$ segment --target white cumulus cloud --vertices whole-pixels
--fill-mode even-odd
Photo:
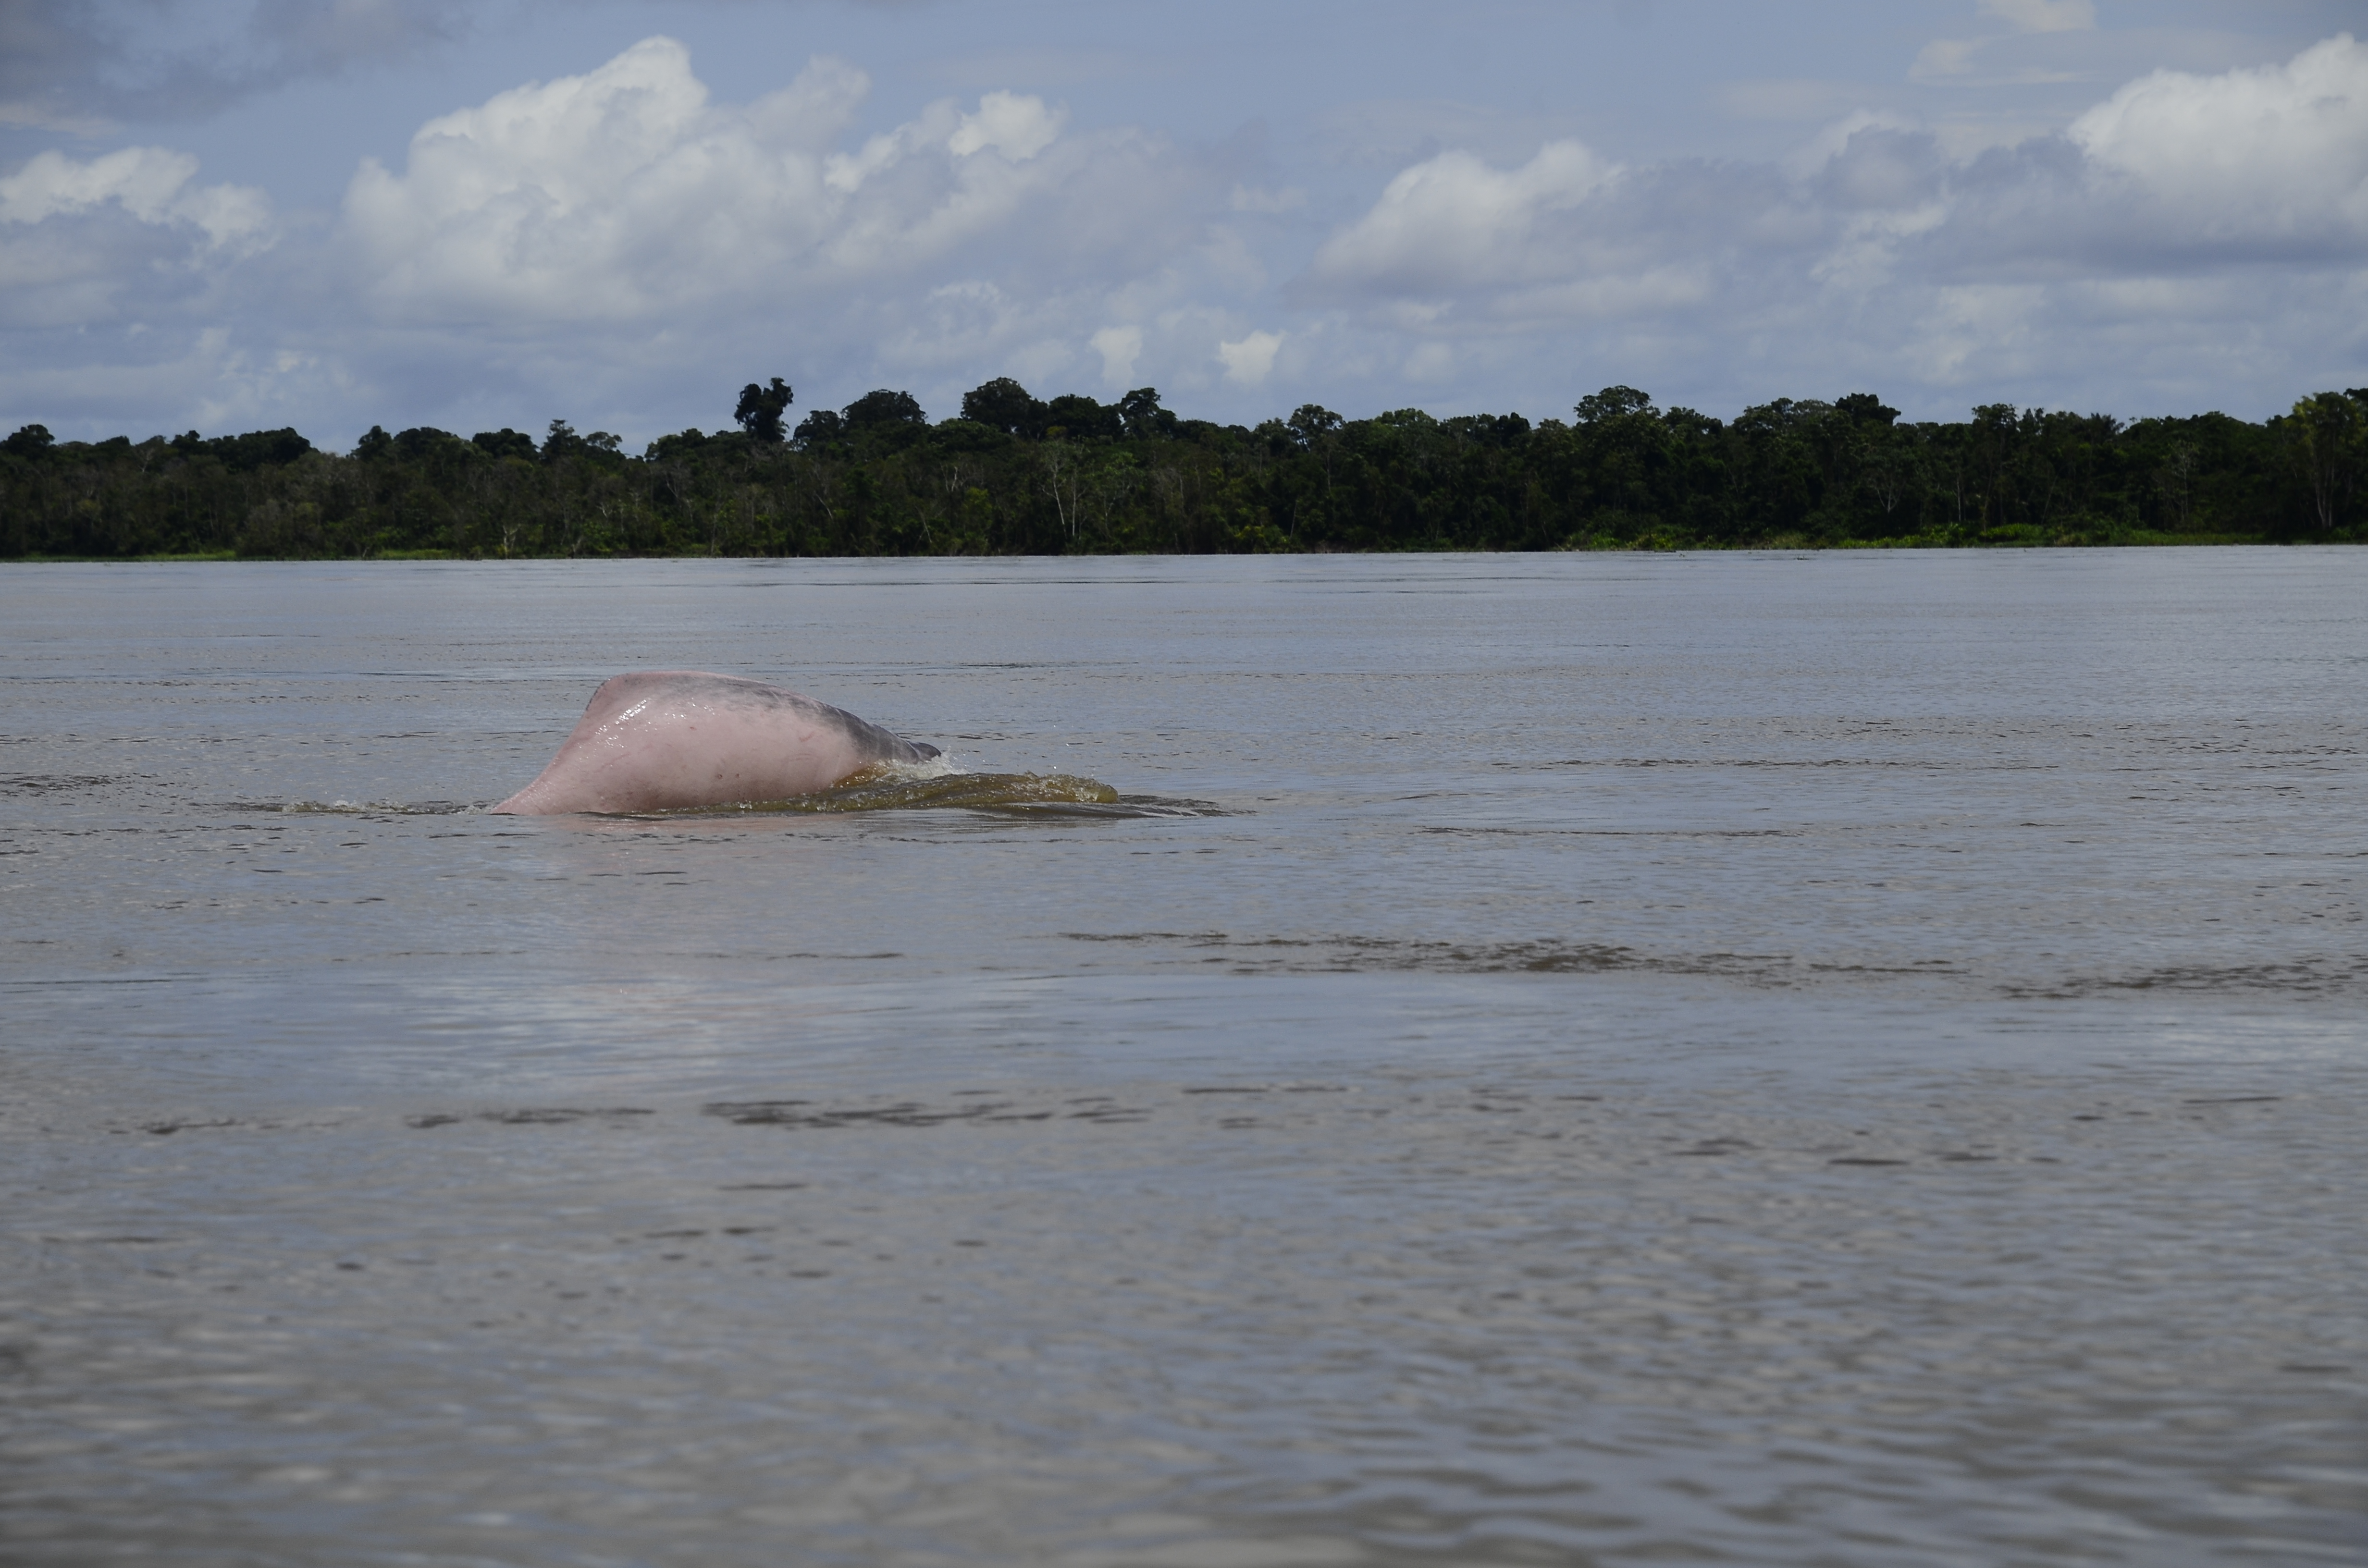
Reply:
[[[1039,98],[997,90],[984,95],[977,113],[963,116],[947,146],[958,157],[967,157],[990,148],[1016,161],[1026,161],[1038,155],[1060,134],[1066,114],[1050,109]]]
[[[140,145],[84,161],[56,151],[42,152],[0,180],[0,323],[14,326],[77,327],[123,318],[168,319],[211,297],[221,283],[277,237],[271,204],[260,190],[231,185],[198,186],[198,159],[175,150]]]
[[[1522,168],[1500,171],[1468,153],[1451,150],[1396,175],[1363,218],[1326,241],[1315,256],[1310,277],[1321,286],[1383,286],[1411,293],[1553,271],[1553,256],[1565,233],[1560,221],[1606,184],[1616,171],[1576,141],[1550,142]]]
[[[760,309],[918,279],[951,258],[973,266],[978,249],[1045,252],[1059,239],[1075,256],[1105,263],[1176,227],[1150,218],[1164,192],[1158,147],[1122,136],[1064,139],[1064,115],[1034,97],[991,91],[969,112],[949,99],[848,153],[836,145],[869,89],[868,78],[845,62],[818,58],[786,89],[748,106],[714,105],[679,42],[654,37],[586,74],[522,86],[422,126],[399,173],[367,161],[347,190],[343,233],[382,315],[422,320],[707,321],[720,309]]]
[[[347,193],[344,231],[383,313],[455,320],[484,315],[573,319],[633,317],[747,286],[752,275],[779,269],[823,242],[842,199],[824,184],[823,154],[868,87],[860,74],[833,62],[818,61],[780,95],[739,111],[713,111],[679,43],[653,38],[588,74],[511,89],[477,107],[427,121],[414,137],[401,174],[366,160]]]
[[[271,227],[271,206],[263,191],[228,185],[192,188],[190,183],[199,167],[196,157],[163,147],[129,147],[84,162],[55,151],[40,153],[13,175],[0,178],[0,222],[35,224],[55,216],[84,213],[111,204],[144,224],[187,223],[202,231],[213,247],[254,240]]]
[[[1225,366],[1225,377],[1238,385],[1252,386],[1262,384],[1270,373],[1285,335],[1264,331],[1253,331],[1240,340],[1221,342],[1216,350],[1217,358]]]
[[[1102,357],[1104,380],[1111,388],[1122,387],[1133,376],[1144,346],[1143,334],[1139,326],[1129,325],[1107,328],[1096,333],[1090,340],[1091,347]]]
[[[2132,176],[2208,233],[2265,228],[2282,233],[2340,231],[2368,233],[2368,48],[2346,33],[2317,44],[2284,64],[2205,76],[2161,71],[2128,85],[2073,122],[2069,139],[2101,167]]]

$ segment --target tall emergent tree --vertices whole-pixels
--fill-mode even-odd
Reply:
[[[1016,437],[1032,437],[1042,433],[1048,416],[1047,405],[1029,393],[1023,386],[1013,379],[1004,377],[992,380],[964,394],[962,403],[962,418],[1003,431]]]
[[[842,416],[847,428],[857,431],[878,428],[923,428],[929,423],[924,409],[909,392],[889,389],[877,389],[857,399],[844,409]]]
[[[28,424],[0,442],[0,450],[29,459],[39,457],[51,450],[55,444],[51,432],[42,424]]]
[[[733,417],[746,432],[752,443],[761,446],[780,445],[787,437],[784,415],[793,401],[793,390],[780,377],[772,377],[768,387],[752,382],[744,387]]]
[[[2285,422],[2290,455],[2310,494],[2317,526],[2322,532],[2331,531],[2362,466],[2368,466],[2368,388],[2345,393],[2324,392],[2297,400]]]

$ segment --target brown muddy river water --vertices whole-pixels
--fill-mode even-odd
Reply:
[[[888,1564],[2357,1564],[2368,1545],[2368,551],[1930,554],[0,567],[0,1560],[11,1567]],[[948,751],[961,776],[873,782],[791,808],[639,819],[507,819],[478,811],[535,776],[603,676],[635,667],[700,667],[785,684]]]

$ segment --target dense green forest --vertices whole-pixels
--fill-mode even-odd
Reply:
[[[2261,425],[2214,414],[2140,421],[1987,404],[1961,423],[1907,423],[1872,394],[1765,403],[1725,422],[1617,386],[1580,399],[1569,421],[1482,414],[1442,419],[1411,409],[1355,421],[1312,404],[1253,428],[1178,418],[1146,387],[1108,404],[1076,394],[1041,401],[1008,379],[967,393],[959,416],[934,423],[909,393],[883,390],[789,426],[792,391],[778,378],[743,390],[731,429],[665,436],[632,458],[616,437],[553,421],[541,439],[507,428],[465,437],[433,428],[372,429],[349,454],[323,452],[295,431],[58,443],[38,424],[0,440],[0,557],[795,555],[1713,548],[2362,540],[2368,524],[2368,389],[2315,394]]]

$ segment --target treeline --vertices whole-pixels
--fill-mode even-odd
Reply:
[[[788,426],[792,391],[779,379],[744,389],[732,430],[665,436],[632,458],[615,436],[552,421],[545,434],[372,429],[349,454],[322,452],[296,431],[59,443],[32,425],[0,441],[0,557],[235,555],[253,557],[950,554],[1993,545],[2360,540],[2368,534],[2368,389],[2317,394],[2260,425],[2217,414],[2143,421],[1987,404],[1958,423],[1906,422],[1873,395],[1773,402],[1725,422],[1616,386],[1579,400],[1569,421],[1482,414],[1442,419],[1411,409],[1353,421],[1314,404],[1253,427],[1179,418],[1147,387],[1107,404],[1079,394],[1040,400],[1008,379],[969,392],[958,416],[933,423],[911,394],[885,390]]]

